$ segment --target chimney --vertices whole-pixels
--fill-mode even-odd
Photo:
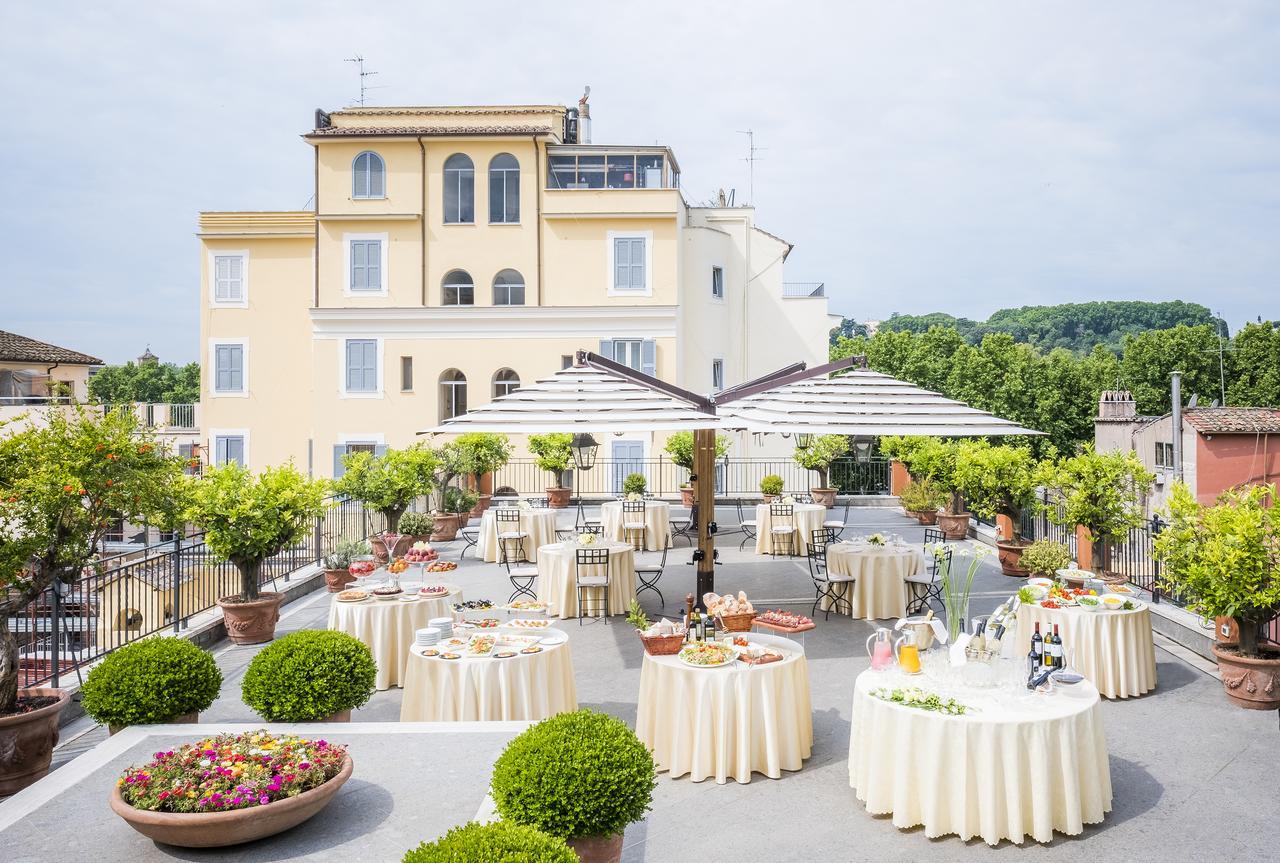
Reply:
[[[584,89],[584,94],[579,100],[579,123],[578,142],[584,144],[591,144],[591,123],[590,110],[588,101],[590,93],[590,87],[588,84]]]
[[[1136,402],[1128,390],[1110,390],[1101,392],[1096,422],[1134,422],[1137,417]]]

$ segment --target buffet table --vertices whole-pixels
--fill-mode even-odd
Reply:
[[[1139,609],[1127,611],[1098,610],[1089,612],[1073,606],[1047,610],[1035,602],[1019,607],[1017,636],[1018,656],[1029,653],[1035,623],[1040,623],[1042,635],[1057,623],[1071,668],[1084,675],[1106,698],[1123,698],[1142,695],[1154,689],[1157,681],[1152,626],[1149,611],[1144,602]]]
[[[826,507],[814,504],[793,504],[793,521],[797,534],[791,544],[792,550],[795,554],[802,555],[807,553],[811,531],[821,529],[828,512]],[[774,554],[774,545],[771,530],[773,523],[769,504],[759,504],[756,508],[757,534],[756,550],[757,554]],[[783,546],[779,551],[785,551],[787,547]]]
[[[525,554],[530,561],[536,561],[536,552],[538,547],[555,541],[557,526],[557,514],[559,510],[548,508],[520,509],[520,529],[529,535],[523,540]],[[494,507],[486,510],[481,517],[479,537],[477,543],[477,551],[481,559],[487,562],[499,562],[499,547]],[[504,526],[504,530],[510,530],[510,526]]]
[[[490,656],[470,657],[464,654],[458,660],[425,655],[422,647],[406,648],[409,655],[400,717],[400,721],[471,721],[538,720],[578,709],[570,648],[565,633],[548,629],[545,635],[565,637],[559,644],[545,645],[541,653],[503,658]]]
[[[580,548],[605,548],[609,550],[609,606],[612,614],[625,614],[635,595],[636,578],[633,547],[627,543],[614,541],[598,541],[591,546],[583,546],[573,542],[557,543],[542,546],[539,550],[538,561],[537,599],[548,604],[548,615],[563,619],[579,617],[576,582],[576,551]],[[585,567],[585,574],[604,574],[602,566]]]
[[[911,547],[877,546],[843,542],[828,545],[826,555],[828,573],[833,576],[848,576],[854,578],[854,582],[832,583],[832,593],[841,598],[838,608],[854,617],[869,620],[905,618],[907,603],[907,587],[906,578],[920,572],[922,561],[919,551]],[[825,596],[820,605],[824,611],[834,604]]]
[[[668,771],[673,779],[688,775],[694,782],[710,778],[723,785],[730,778],[748,784],[754,771],[770,778],[780,778],[783,770],[800,770],[812,751],[813,733],[808,671],[803,647],[793,640],[752,632],[749,639],[783,650],[788,655],[781,661],[755,667],[736,661],[728,666],[707,668],[688,666],[676,656],[643,656],[635,733],[652,751],[659,770]]]
[[[335,594],[331,602],[327,625],[328,629],[347,633],[357,638],[370,648],[377,666],[376,689],[381,690],[403,685],[410,646],[414,641],[415,630],[427,627],[432,618],[453,617],[452,604],[463,600],[461,587],[446,583],[450,591],[446,596],[428,598],[383,600],[372,598],[357,602],[342,602]]]
[[[666,547],[670,534],[670,504],[664,501],[654,500],[645,500],[644,521],[646,525],[644,549],[652,551],[660,551]],[[601,504],[601,522],[604,536],[609,539],[624,541],[628,538],[624,535],[624,517],[622,501],[609,501]]]
[[[849,760],[850,783],[869,814],[892,814],[892,824],[904,829],[922,825],[929,839],[952,833],[965,840],[978,836],[992,846],[1006,838],[1018,845],[1028,836],[1038,842],[1052,842],[1055,830],[1071,836],[1081,833],[1085,824],[1098,824],[1111,809],[1112,789],[1098,692],[1087,680],[1077,684],[1078,694],[1015,694],[1013,690],[960,688],[945,693],[973,710],[960,717],[891,703],[870,694],[879,687],[932,687],[927,676],[866,670],[856,678]]]

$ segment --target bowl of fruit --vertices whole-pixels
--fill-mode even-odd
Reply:
[[[405,552],[404,559],[410,563],[429,563],[438,559],[438,552],[425,542],[418,541]]]
[[[457,563],[452,561],[445,561],[437,560],[425,566],[425,571],[434,573],[454,571],[458,568]]]
[[[388,574],[399,575],[407,571],[409,567],[409,563],[403,556],[392,561],[387,567]]]

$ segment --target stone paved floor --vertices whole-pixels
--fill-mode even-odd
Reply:
[[[1280,823],[1280,794],[1270,780],[1280,768],[1277,716],[1229,707],[1204,663],[1182,659],[1184,652],[1157,640],[1158,689],[1142,699],[1103,703],[1103,713],[1112,766],[1114,809],[1103,824],[1043,846],[1029,842],[1020,853],[1039,859],[1141,860],[1262,859],[1271,843],[1256,827]],[[871,625],[834,616],[807,636],[815,735],[813,755],[803,770],[774,781],[758,776],[748,786],[661,778],[649,818],[628,830],[625,861],[671,861],[696,848],[705,859],[834,860],[961,860],[1019,853],[1009,842],[991,850],[979,840],[927,839],[920,829],[900,831],[885,818],[866,815],[847,783],[847,759],[853,679],[867,664],[863,647]],[[7,861],[68,860],[394,860],[398,851],[476,815],[491,763],[505,735],[453,734],[410,738],[382,731],[352,736],[360,783],[334,802],[341,814],[325,815],[322,828],[302,827],[268,846],[221,854],[161,849],[127,831],[106,809],[104,796],[118,767],[151,751],[149,744],[122,755],[34,815],[0,832],[0,857]],[[610,624],[561,624],[571,637],[579,702],[634,722],[641,649],[629,626],[617,617]],[[763,558],[737,550],[737,539],[725,537],[716,583],[723,588],[744,589],[755,600],[794,600],[791,608],[808,613],[813,591],[802,561]],[[227,646],[215,651],[227,679],[221,697],[204,717],[209,722],[253,723],[255,717],[238,698],[240,676],[256,648]],[[454,575],[469,597],[505,598],[509,588],[498,567],[469,560]],[[854,510],[855,532],[891,531],[918,542],[923,530],[893,510]],[[315,593],[286,608],[281,631],[324,627],[329,598]],[[971,614],[988,611],[1018,584],[986,565],[975,583]],[[663,583],[669,612],[693,585],[694,573],[683,546],[672,554]],[[378,693],[353,721],[394,724],[399,715],[400,690]],[[77,840],[57,856],[41,837],[77,824]],[[73,728],[59,762],[101,740],[98,730],[77,737]],[[648,594],[645,603],[653,616],[657,599]]]

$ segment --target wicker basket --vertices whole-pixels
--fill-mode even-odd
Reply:
[[[678,653],[684,645],[685,638],[684,634],[680,634],[661,636],[647,636],[638,632],[646,653],[657,656],[674,655]]]
[[[720,623],[721,630],[729,632],[745,632],[751,629],[753,620],[756,616],[756,612],[746,612],[748,613],[731,614],[727,615],[723,614],[716,616]]]

